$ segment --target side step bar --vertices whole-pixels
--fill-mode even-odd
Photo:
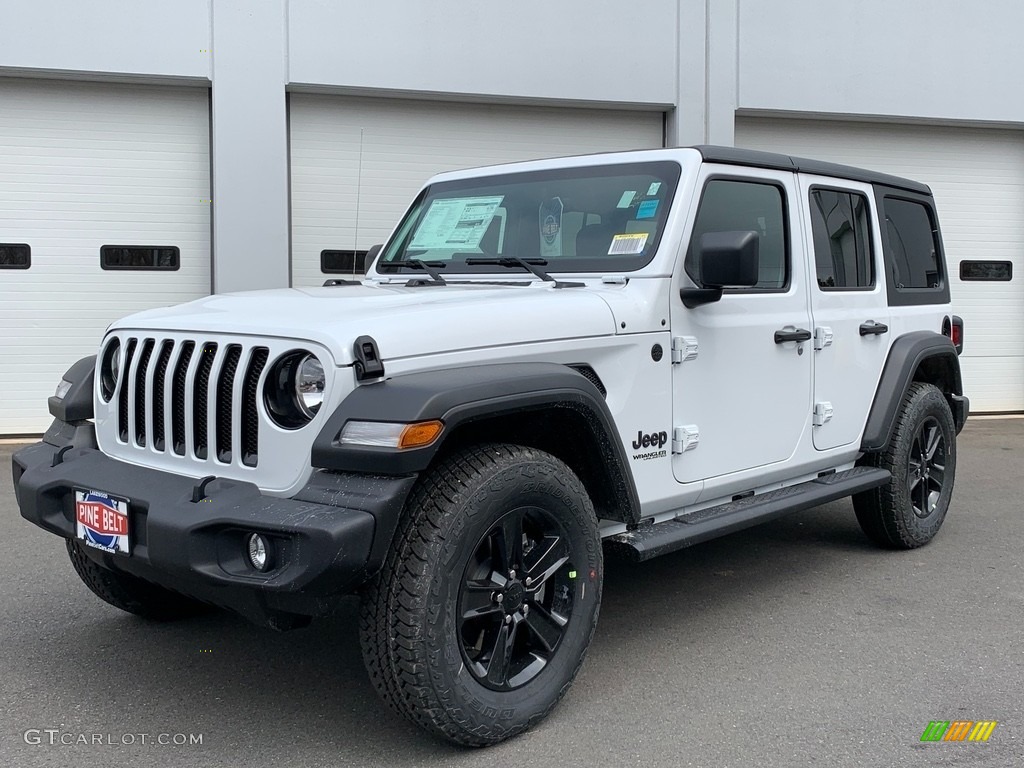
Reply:
[[[785,514],[804,510],[884,485],[891,480],[889,470],[867,467],[856,467],[846,471],[828,474],[809,481],[785,488],[739,499],[735,501],[706,509],[609,537],[606,541],[612,549],[635,561],[642,561],[671,552],[779,517]]]

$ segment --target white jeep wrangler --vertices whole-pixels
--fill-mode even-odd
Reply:
[[[932,195],[923,184],[868,171],[772,154],[703,146],[540,161],[441,174],[426,184],[361,281],[331,280],[323,287],[221,295],[129,317],[111,326],[97,354],[72,366],[49,403],[55,421],[42,441],[14,455],[14,480],[23,517],[64,538],[76,572],[99,597],[123,610],[158,619],[211,603],[283,630],[330,612],[345,593],[360,592],[362,653],[374,684],[389,706],[434,733],[466,745],[489,745],[523,731],[550,713],[577,673],[595,628],[602,591],[604,542],[641,560],[848,495],[865,534],[885,548],[921,547],[938,532],[950,503],[956,467],[956,437],[968,415],[958,362],[963,323],[951,313],[948,278]]]

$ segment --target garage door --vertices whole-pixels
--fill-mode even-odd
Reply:
[[[0,79],[0,286],[0,435],[41,433],[49,424],[46,402],[66,368],[79,358],[94,353],[106,327],[117,318],[136,311],[185,301],[210,293],[209,119],[207,90],[8,79]]]
[[[935,195],[952,279],[951,290],[955,311],[965,319],[966,344],[962,364],[965,388],[974,411],[1024,411],[1024,226],[1024,132],[1003,130],[741,117],[736,122],[736,144],[743,147],[785,152],[873,168],[929,183]]]
[[[663,146],[663,113],[560,108],[539,108],[290,94],[292,225],[292,279],[294,285],[321,285],[328,274],[321,270],[323,257],[330,269],[339,255],[384,241],[424,181],[434,173],[453,169],[554,156]]]

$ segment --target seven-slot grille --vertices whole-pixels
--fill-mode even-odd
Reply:
[[[139,448],[205,461],[215,457],[219,463],[256,467],[259,453],[259,414],[257,408],[260,376],[269,358],[268,347],[235,343],[221,344],[211,341],[131,337],[123,340],[124,350],[118,391],[111,404],[117,411],[118,436],[121,442]]]

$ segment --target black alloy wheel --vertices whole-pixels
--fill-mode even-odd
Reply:
[[[930,416],[922,422],[912,443],[909,454],[907,483],[910,500],[915,514],[920,518],[926,518],[934,512],[942,493],[946,461],[946,446],[942,430],[936,418]]]
[[[853,501],[858,521],[866,535],[877,544],[886,548],[909,549],[926,545],[937,533],[942,525],[951,501],[956,471],[956,431],[950,407],[943,392],[932,384],[913,382],[905,392],[888,446],[880,452],[866,455],[860,460],[862,465],[885,468],[892,477],[886,485],[854,496]]]
[[[459,631],[462,653],[469,670],[483,685],[495,690],[511,690],[526,684],[540,673],[558,649],[573,610],[573,583],[578,575],[570,558],[570,548],[561,525],[549,512],[538,507],[524,507],[510,511],[481,538],[466,566],[459,599],[461,617]]]

